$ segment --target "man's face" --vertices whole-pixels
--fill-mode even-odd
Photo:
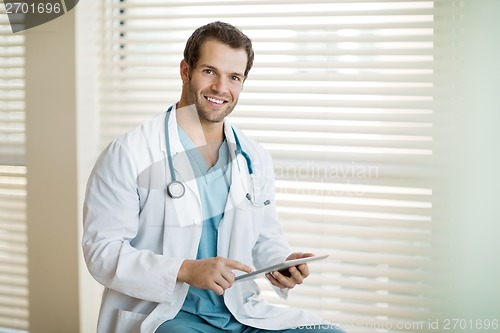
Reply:
[[[234,49],[216,40],[208,40],[203,43],[200,49],[200,56],[198,62],[194,68],[190,68],[184,60],[181,64],[181,73],[184,84],[185,101],[187,105],[195,104],[199,118],[201,122],[218,123],[231,113],[237,103],[239,95],[243,87],[244,75],[247,63],[247,55],[244,49]]]

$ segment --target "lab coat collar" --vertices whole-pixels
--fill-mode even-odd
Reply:
[[[165,113],[165,117],[167,117],[169,112],[170,113],[168,121],[168,126],[169,140],[171,152],[173,156],[180,152],[184,150],[179,138],[178,126],[176,116],[177,111],[176,108],[176,103],[172,104]],[[164,125],[163,129],[160,133],[159,138],[159,143],[161,151],[165,152],[167,151],[166,146],[166,133]]]
[[[167,112],[170,113],[168,121],[168,128],[170,148],[173,157],[177,154],[184,151],[184,147],[180,141],[178,128],[176,103],[171,105],[165,114],[165,117],[167,117]],[[231,158],[233,161],[236,156],[234,149],[231,149],[231,147],[236,147],[236,142],[232,128],[229,119],[226,117],[224,120],[224,132],[226,140],[230,149]],[[166,152],[166,133],[164,128],[163,131],[160,131],[159,142],[161,150]]]
[[[246,194],[249,187],[249,170],[245,159],[241,153],[237,153],[235,134],[228,118],[224,118],[224,133],[227,142],[232,163],[231,168],[232,175],[230,189],[224,212],[232,211],[246,207],[244,204]],[[170,107],[170,114],[168,122],[169,143],[177,179],[185,184],[187,190],[191,190],[195,195],[198,200],[199,209],[201,213],[201,201],[195,177],[188,158],[184,152],[185,150],[179,137],[178,125],[176,117],[176,103]],[[160,144],[161,150],[167,154],[165,135],[165,130],[160,131]],[[186,221],[192,221],[192,219],[185,219],[180,217],[181,225]],[[178,205],[181,200],[175,198],[174,204]],[[182,214],[184,210],[176,210]],[[170,171],[166,174],[170,175]]]

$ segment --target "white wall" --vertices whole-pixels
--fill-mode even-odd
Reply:
[[[30,331],[34,333],[41,332],[73,332],[78,330],[79,317],[78,288],[77,214],[76,116],[75,63],[74,14],[69,13],[56,20],[26,32],[26,142],[28,181],[27,199],[28,237]]]
[[[81,233],[81,209],[86,180],[97,155],[97,124],[95,64],[96,35],[89,32],[95,27],[97,1],[82,1],[74,10],[53,21],[26,31],[26,113],[28,188],[28,236],[30,333],[42,333],[95,332],[96,318],[100,300],[100,288],[89,275],[83,262],[80,245]]]

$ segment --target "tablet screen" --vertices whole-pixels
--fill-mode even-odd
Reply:
[[[323,255],[319,256],[315,256],[285,261],[274,265],[245,274],[236,277],[234,281],[242,281],[259,278],[262,275],[272,272],[281,270],[286,269],[292,266],[296,266],[301,264],[310,262],[324,259],[328,257],[328,255]]]

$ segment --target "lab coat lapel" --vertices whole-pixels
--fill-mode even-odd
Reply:
[[[245,159],[241,153],[237,153],[237,146],[233,130],[228,120],[226,118],[224,126],[225,136],[228,144],[230,156],[232,162],[231,167],[231,172],[232,172],[230,189],[225,208],[225,214],[230,211],[234,211],[236,209],[246,209],[245,198],[247,192],[249,175],[248,167]]]
[[[225,134],[228,145],[232,163],[231,166],[231,183],[227,201],[225,207],[224,216],[219,227],[218,255],[225,257],[242,260],[241,253],[242,240],[246,238],[243,234],[247,229],[243,226],[250,221],[250,213],[248,206],[247,199],[245,198],[248,179],[248,170],[246,161],[241,154],[236,154],[236,145],[232,128],[227,119],[225,122]]]
[[[180,142],[176,118],[175,104],[170,112],[168,123],[169,142],[175,173],[177,180],[183,183],[186,189],[185,195],[181,198],[173,199],[167,196],[167,200],[171,200],[177,217],[178,217],[178,222],[181,226],[185,226],[193,224],[200,224],[202,221],[202,216],[200,196],[197,185],[195,176],[190,163],[189,159],[181,142]],[[166,147],[165,134],[163,133],[162,147],[168,156]],[[168,171],[167,176],[170,183],[170,171]]]

